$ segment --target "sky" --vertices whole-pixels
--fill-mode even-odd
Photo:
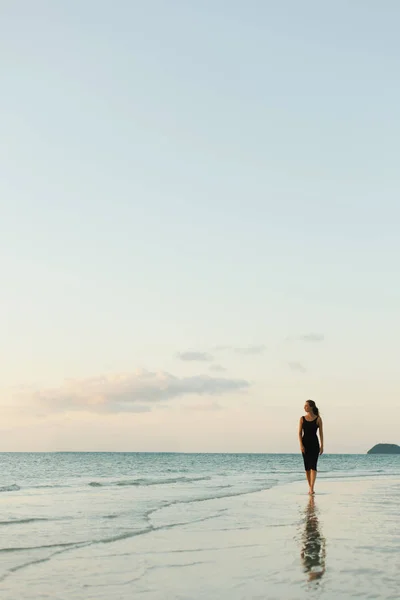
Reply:
[[[399,4],[396,0],[307,1],[129,0],[2,0],[0,7],[1,134],[0,139],[0,411],[0,451],[60,451],[298,452],[297,426],[306,398],[315,399],[325,421],[325,452],[365,452],[377,442],[399,443],[400,405],[399,342],[400,170]]]

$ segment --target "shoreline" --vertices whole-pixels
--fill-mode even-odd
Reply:
[[[298,451],[288,452],[237,452],[231,451],[227,452],[217,451],[202,452],[192,451],[154,451],[132,450],[45,450],[39,451],[17,450],[0,450],[0,455],[5,454],[145,454],[156,455],[160,454],[171,455],[193,455],[218,456],[222,455],[235,456],[272,456],[302,456]],[[395,456],[399,453],[373,453],[365,452],[324,452],[324,457],[333,456]]]

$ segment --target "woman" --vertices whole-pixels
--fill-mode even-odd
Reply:
[[[307,400],[304,407],[306,415],[300,418],[299,427],[299,435],[300,447],[303,457],[307,480],[309,485],[309,494],[313,495],[316,476],[317,474],[317,466],[318,458],[323,452],[323,427],[322,420],[319,414],[319,410],[314,401]],[[317,435],[319,429],[320,443]]]

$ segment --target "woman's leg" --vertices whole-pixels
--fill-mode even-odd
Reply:
[[[313,495],[314,491],[314,487],[317,474],[317,471],[312,469],[309,473],[310,473],[309,478],[310,491]]]
[[[302,453],[303,459],[305,472],[307,480],[310,490],[311,490],[310,476],[310,472],[309,455],[305,452]]]
[[[305,470],[307,481],[311,492],[311,471],[309,470]]]

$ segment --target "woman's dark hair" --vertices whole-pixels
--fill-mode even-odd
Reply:
[[[318,418],[319,415],[319,410],[317,406],[316,405],[315,401],[311,400],[307,400],[307,404],[309,405],[313,412]]]

